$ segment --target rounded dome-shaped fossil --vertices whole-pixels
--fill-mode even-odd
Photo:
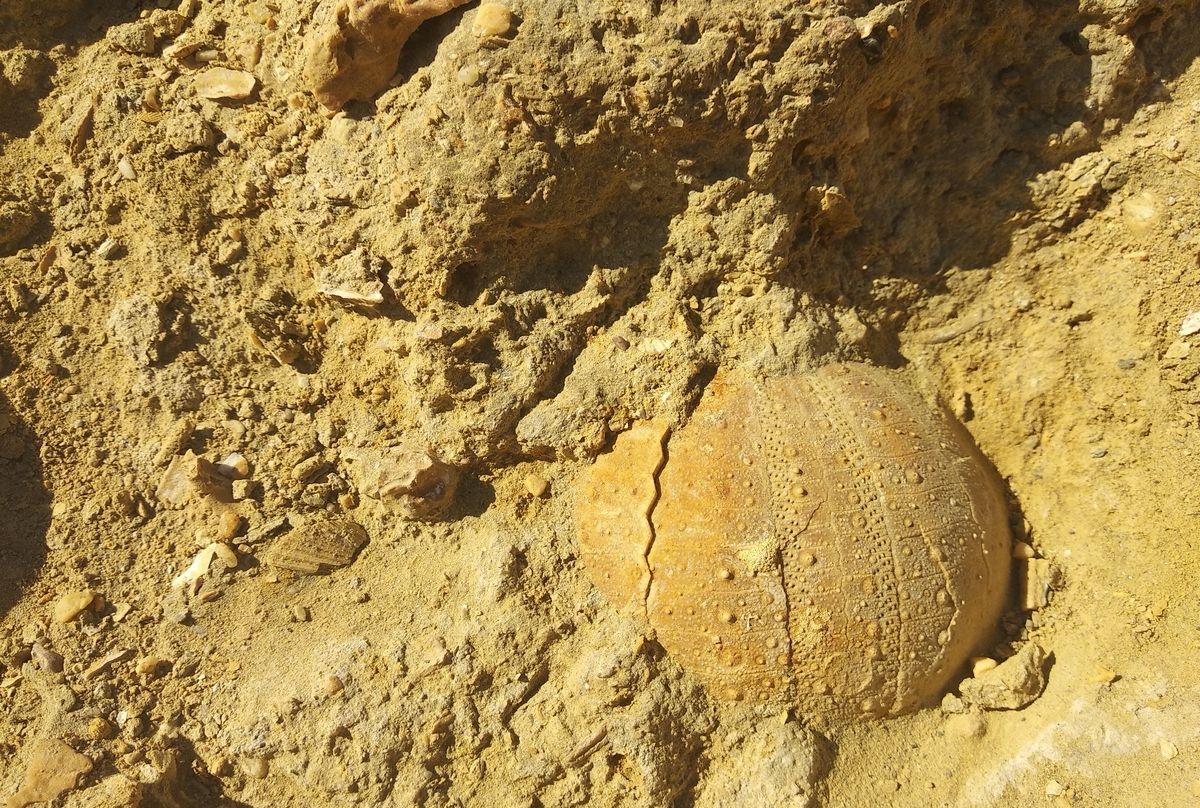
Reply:
[[[936,701],[970,656],[987,643],[998,624],[1009,584],[1010,540],[1002,485],[965,430],[942,409],[930,404],[894,371],[843,363],[808,374],[759,382],[716,377],[688,424],[671,436],[663,423],[641,423],[623,434],[583,477],[577,509],[581,556],[593,582],[612,604],[643,614],[668,652],[719,697],[760,701],[784,698],[809,715],[830,720],[900,715]]]

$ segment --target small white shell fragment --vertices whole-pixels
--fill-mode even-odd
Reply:
[[[322,294],[348,303],[366,306],[377,306],[383,302],[383,284],[378,275],[384,267],[380,261],[368,255],[364,249],[360,247],[333,262],[316,270],[314,274],[314,279],[317,290]]]
[[[128,180],[132,180],[136,179],[137,175],[136,171],[130,161],[127,157],[121,157],[117,164],[118,171],[122,178]]]
[[[216,543],[212,543],[198,552],[189,566],[172,580],[172,589],[182,589],[197,582],[207,573],[212,561],[216,554]]]
[[[253,75],[247,72],[218,67],[214,67],[207,70],[196,77],[193,83],[198,95],[204,98],[212,100],[230,99],[241,100],[249,97],[253,91],[257,81]]]
[[[120,242],[113,238],[106,238],[95,250],[96,256],[104,260],[110,260],[115,257],[121,247]]]
[[[1200,332],[1200,311],[1194,311],[1185,316],[1181,323],[1179,330],[1179,336],[1190,336]]]
[[[484,38],[502,37],[508,34],[512,27],[513,20],[511,11],[501,3],[484,3],[480,4],[471,27],[472,34],[477,37]]]

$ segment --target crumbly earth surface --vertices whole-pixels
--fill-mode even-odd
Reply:
[[[1086,0],[1078,4],[743,2],[506,1],[512,19],[471,3],[423,24],[405,46],[391,89],[330,117],[304,89],[302,44],[319,4],[186,0],[180,5],[8,0],[0,9],[0,789],[9,805],[286,806],[1181,805],[1200,798],[1200,607],[1192,571],[1200,561],[1200,316],[1200,40],[1200,12],[1187,0]],[[775,377],[846,359],[897,367],[951,405],[1006,481],[1020,553],[1012,603],[992,657],[1044,648],[1045,692],[1019,710],[961,695],[909,717],[824,729],[784,706],[715,702],[644,629],[601,599],[581,567],[572,519],[576,475],[636,420],[684,424],[718,368]],[[447,510],[396,513],[355,471],[362,456],[435,459],[462,473]],[[270,548],[293,534],[341,537],[316,575],[270,567]]]

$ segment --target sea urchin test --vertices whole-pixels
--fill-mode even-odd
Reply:
[[[808,715],[833,720],[900,715],[936,701],[971,656],[988,645],[1005,604],[1009,577],[1010,539],[1002,485],[965,430],[942,408],[929,403],[896,372],[859,364],[837,364],[807,375],[754,381],[719,376],[711,383],[689,423],[672,435],[662,422],[638,423],[584,474],[576,513],[581,555],[592,581],[611,603],[646,619],[667,651],[718,697],[749,701],[786,700]]]

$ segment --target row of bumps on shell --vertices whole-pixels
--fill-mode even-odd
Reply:
[[[687,426],[669,436],[664,423],[643,423],[624,433],[585,475],[577,510],[582,558],[594,583],[613,604],[647,618],[663,646],[717,696],[739,700],[787,700],[808,715],[833,721],[903,714],[936,701],[970,656],[988,644],[1006,600],[1010,540],[1002,485],[965,430],[941,408],[929,404],[894,371],[856,364],[838,364],[808,375],[759,382],[717,376]]]

